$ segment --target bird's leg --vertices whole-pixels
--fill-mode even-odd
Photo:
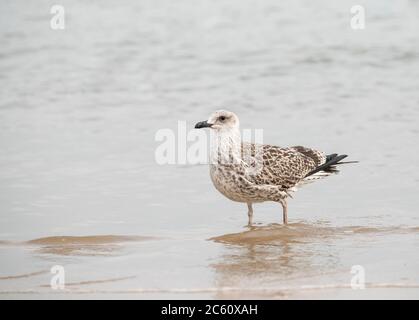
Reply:
[[[253,214],[253,212],[252,203],[247,203],[248,209],[248,226],[252,226]]]
[[[282,206],[283,210],[283,223],[286,224],[288,223],[287,214],[287,203],[285,199],[280,199],[280,202]]]

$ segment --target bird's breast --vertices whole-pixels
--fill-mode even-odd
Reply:
[[[226,197],[233,201],[242,202],[247,202],[247,198],[243,192],[242,188],[240,187],[239,180],[240,179],[239,174],[230,169],[223,166],[211,165],[210,169],[210,173],[211,179],[216,189]]]

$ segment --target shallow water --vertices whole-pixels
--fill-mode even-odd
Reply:
[[[361,3],[366,7],[366,30],[353,31],[349,26],[351,2],[267,1],[177,1],[160,0],[154,1],[93,1],[62,1],[66,14],[66,30],[50,30],[50,2],[1,1],[0,10],[0,298],[372,298],[419,298],[419,242],[418,153],[419,129],[419,1],[368,0]],[[264,142],[279,145],[308,145],[332,153],[345,153],[361,163],[344,167],[340,175],[302,188],[289,203],[289,227],[280,226],[281,212],[279,204],[269,203],[255,205],[255,228],[247,229],[246,206],[226,200],[212,187],[206,165],[158,165],[155,160],[155,131],[167,127],[177,132],[178,120],[187,121],[188,130],[220,106],[238,113],[243,128],[263,128]],[[65,267],[66,290],[52,290],[49,285],[54,264]],[[365,267],[366,290],[351,290],[351,269],[355,264]]]

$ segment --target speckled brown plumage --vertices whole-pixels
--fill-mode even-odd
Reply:
[[[211,151],[210,175],[213,183],[217,190],[232,201],[244,202],[248,204],[249,225],[252,223],[253,210],[252,203],[268,201],[278,202],[282,205],[284,223],[287,223],[287,206],[286,199],[301,186],[305,184],[338,172],[336,166],[346,155],[339,156],[335,154],[327,156],[321,151],[300,146],[282,148],[277,146],[248,143],[240,141],[239,120],[234,113],[222,110],[216,112],[207,120],[197,124],[196,128],[210,127],[215,130],[215,142]]]

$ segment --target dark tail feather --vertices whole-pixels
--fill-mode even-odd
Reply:
[[[347,157],[347,155],[330,154],[332,155],[326,155],[326,162],[310,172],[305,176],[307,177],[316,173],[320,171],[331,172],[337,172],[335,165],[342,164],[344,164],[338,161],[340,161]],[[343,162],[346,163],[353,163],[351,162]]]
[[[337,156],[339,155],[335,153],[336,154],[331,154],[326,156],[326,162],[324,163],[326,163],[331,160]]]
[[[340,162],[338,163],[339,165],[344,164],[350,164],[359,163],[359,161],[343,161],[345,162]]]

